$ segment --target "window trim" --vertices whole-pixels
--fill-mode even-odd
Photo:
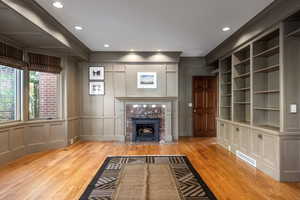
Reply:
[[[0,121],[0,125],[2,125],[14,123],[21,122],[22,120],[22,115],[23,105],[22,107],[23,102],[21,102],[23,98],[22,99],[23,92],[21,83],[23,78],[23,70],[22,70],[15,68],[4,65],[0,65],[2,66],[14,69],[16,70],[16,83],[15,87],[16,93],[15,91],[16,98],[15,115],[15,119],[13,120],[6,120]]]
[[[57,110],[57,114],[55,118],[35,118],[31,119],[30,116],[30,112],[29,108],[30,104],[30,94],[29,96],[30,90],[30,72],[33,70],[29,70],[27,71],[28,75],[27,83],[26,83],[28,87],[28,98],[27,96],[28,102],[27,108],[28,110],[28,121],[32,122],[37,121],[55,121],[62,120],[62,108],[61,110],[62,102],[62,98],[61,100],[62,94],[61,96],[62,90],[61,83],[62,77],[61,73],[57,74],[58,73],[42,72],[39,73],[46,73],[55,75],[57,78],[57,88],[56,92],[57,106],[56,104]]]

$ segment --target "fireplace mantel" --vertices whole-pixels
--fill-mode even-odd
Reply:
[[[123,101],[174,101],[178,99],[178,97],[114,97],[117,99]]]

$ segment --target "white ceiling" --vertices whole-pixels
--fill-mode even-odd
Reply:
[[[163,51],[183,51],[183,56],[204,56],[232,34],[272,2],[274,0],[60,0],[64,5],[63,9],[54,8],[52,5],[53,0],[35,0],[51,14],[80,40],[88,46],[92,51],[128,51],[131,49],[138,51],[153,51],[160,49]],[[85,30],[79,31],[73,30],[75,25],[81,25]],[[224,33],[221,29],[226,26],[231,26],[231,31]],[[103,44],[110,44],[110,48],[104,48]]]

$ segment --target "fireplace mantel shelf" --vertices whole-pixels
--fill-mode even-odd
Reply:
[[[179,98],[177,97],[116,97],[116,99],[122,100],[127,101],[125,100],[136,101],[150,101],[148,100],[165,101],[176,100]]]

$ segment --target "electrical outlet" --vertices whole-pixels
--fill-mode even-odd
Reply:
[[[290,113],[297,113],[297,104],[290,104]]]

